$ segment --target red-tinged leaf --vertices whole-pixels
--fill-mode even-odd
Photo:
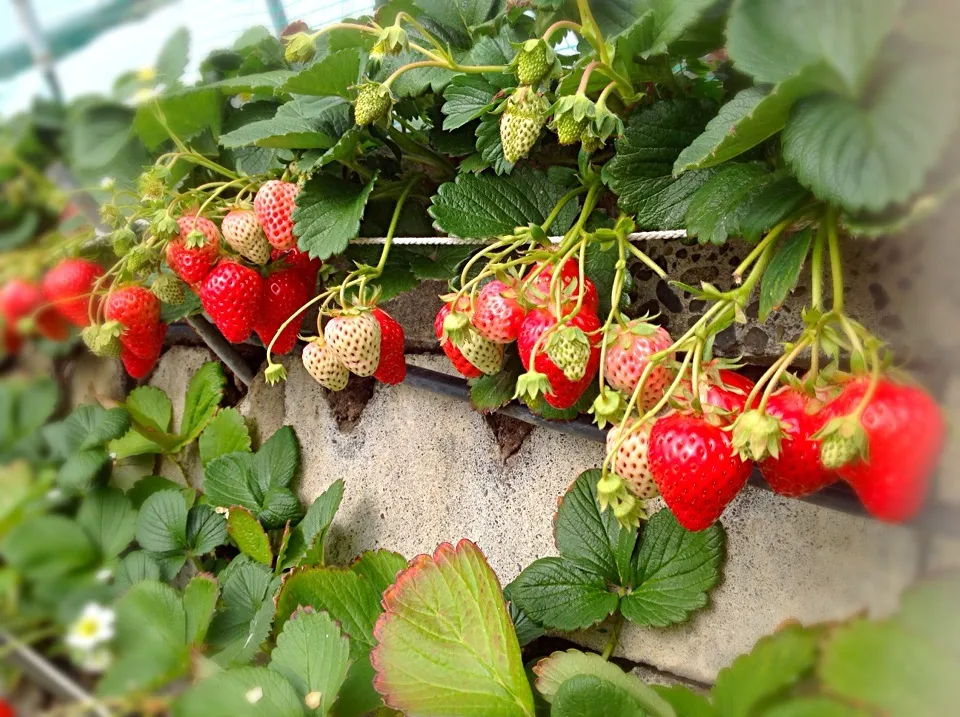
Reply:
[[[526,678],[519,647],[497,579],[478,547],[465,539],[456,546],[441,544],[432,556],[420,555],[402,572],[383,596],[384,613],[378,620],[373,634],[378,644],[370,655],[376,674],[374,685],[387,705],[402,712],[426,717],[457,714],[463,717],[497,715],[504,717],[532,717],[534,711],[533,697]]]

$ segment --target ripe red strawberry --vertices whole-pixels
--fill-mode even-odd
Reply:
[[[484,373],[468,361],[457,346],[448,338],[444,337],[443,328],[445,319],[452,312],[452,303],[445,303],[441,308],[435,319],[435,334],[445,354],[459,373],[467,378],[475,378],[480,376]]]
[[[852,486],[869,513],[878,519],[890,522],[901,522],[913,518],[922,507],[931,474],[937,462],[945,437],[945,426],[939,407],[925,391],[917,387],[898,384],[882,378],[861,417],[861,424],[867,435],[869,450],[867,459],[858,459],[838,469],[837,473]],[[868,386],[868,379],[862,378],[849,382],[837,398],[823,410],[825,421],[854,413]]]
[[[610,386],[627,394],[633,394],[648,363],[648,357],[669,348],[674,341],[663,327],[657,326],[636,319],[630,321],[625,328],[619,328],[609,340],[606,353],[604,377]],[[641,403],[644,410],[650,410],[663,398],[664,394],[674,377],[673,371],[661,364],[652,370],[646,380],[641,398]]]
[[[19,333],[17,323],[24,319],[35,315],[36,329],[38,333],[49,340],[58,341],[65,339],[69,333],[69,326],[64,320],[52,307],[40,309],[46,304],[40,285],[16,277],[7,282],[0,291],[0,312],[3,316],[9,330]]]
[[[22,339],[11,326],[4,321],[2,329],[2,333],[0,333],[0,356],[15,354],[19,351],[22,345]]]
[[[561,270],[561,290],[566,301],[574,304],[577,300],[580,292],[579,281],[579,262],[569,258],[564,264]],[[550,304],[553,299],[549,296],[554,268],[548,263],[531,285],[535,288],[528,298],[531,303],[542,306]],[[599,299],[594,283],[585,275],[584,280],[582,307],[592,313],[597,313],[599,309]],[[524,279],[531,277],[543,263],[538,263],[528,273]]]
[[[295,208],[295,199],[299,192],[299,188],[296,184],[275,180],[269,180],[261,186],[254,198],[254,209],[257,218],[270,244],[277,249],[290,249],[296,245],[296,238],[293,233],[293,224],[292,214]]]
[[[626,483],[631,493],[639,499],[649,499],[654,497],[658,494],[657,487],[649,467],[648,455],[650,433],[654,422],[648,421],[629,434],[620,447],[614,459],[613,469]],[[614,448],[619,427],[615,426],[607,434],[606,446],[608,452]]]
[[[232,343],[244,342],[252,333],[263,288],[263,281],[257,271],[233,261],[223,260],[204,279],[200,292],[200,297],[203,308],[226,339]]]
[[[53,304],[55,309],[69,322],[79,327],[84,327],[90,324],[90,303],[96,299],[90,295],[97,281],[104,273],[99,265],[84,259],[75,258],[61,261],[45,275],[42,284],[42,289],[47,301]]]
[[[264,281],[258,310],[254,324],[254,329],[264,346],[269,345],[282,324],[308,300],[309,296],[300,274],[296,269],[287,268],[274,272]],[[301,321],[293,320],[282,332],[273,345],[272,352],[280,355],[288,353],[296,343]]]
[[[731,422],[745,410],[747,397],[755,384],[752,380],[730,369],[719,369],[705,365],[700,377],[699,396],[702,407],[714,413],[725,415],[725,422]],[[689,379],[684,378],[681,383],[679,391],[675,394],[679,403],[685,408],[689,408],[689,400],[692,396]],[[760,400],[758,396],[751,404],[751,408],[755,408]]]
[[[156,339],[160,322],[160,302],[154,294],[144,287],[136,285],[128,285],[114,290],[107,296],[104,307],[105,319],[118,322],[123,328],[120,338],[121,345],[131,354],[142,359],[154,358],[159,352]]]
[[[225,242],[244,258],[255,264],[261,265],[267,263],[271,256],[271,247],[264,234],[254,212],[248,209],[234,209],[225,216],[221,223],[221,229]]]
[[[345,313],[331,318],[324,328],[324,337],[328,345],[351,372],[362,377],[373,375],[377,368],[380,356],[381,336],[379,323],[369,310],[355,313]]]
[[[572,407],[584,392],[594,378],[598,369],[600,359],[599,336],[597,332],[602,326],[596,314],[583,309],[565,325],[579,328],[586,334],[591,345],[584,372],[579,380],[570,380],[564,372],[550,357],[547,353],[546,341],[542,341],[533,363],[535,370],[545,375],[552,389],[543,395],[547,403],[556,409],[566,409]],[[557,323],[556,317],[549,310],[538,308],[530,311],[524,320],[517,342],[518,351],[524,368],[529,371],[531,366],[531,354],[536,343],[542,334]]]
[[[656,421],[651,431],[648,455],[649,466],[662,497],[681,525],[689,531],[703,530],[714,523],[747,482],[753,466],[752,462],[744,461],[733,452],[730,433],[703,416],[674,412]]]
[[[373,309],[372,314],[379,324],[381,337],[379,361],[374,376],[376,380],[389,385],[395,385],[401,383],[406,377],[406,365],[404,355],[404,348],[405,338],[403,329],[397,321],[383,310],[378,307]]]
[[[159,358],[163,342],[168,326],[162,323],[157,325],[156,329],[149,342],[150,354],[143,357],[136,355],[126,345],[122,345],[120,356],[123,365],[128,374],[135,379],[141,379],[147,376],[155,367]]]
[[[196,285],[204,279],[217,262],[220,249],[220,234],[215,224],[205,217],[189,214],[181,217],[177,220],[180,230],[179,235],[170,240],[166,247],[166,259],[170,269],[189,285]],[[188,237],[194,230],[199,231],[204,237],[202,245],[194,247]]]
[[[778,458],[769,456],[757,465],[774,492],[787,497],[801,497],[811,494],[836,481],[838,477],[835,472],[825,469],[820,462],[821,441],[811,438],[825,425],[826,417],[821,402],[790,386],[785,386],[771,396],[766,406],[766,414],[781,420],[783,431]]]
[[[274,248],[271,252],[271,261],[281,260],[301,273],[308,291],[312,294],[316,288],[318,275],[323,262],[319,259],[311,258],[307,252],[300,251],[297,247],[284,250]]]
[[[481,290],[476,301],[471,322],[481,336],[490,341],[501,344],[509,344],[517,339],[526,311],[516,298],[516,288],[498,280],[494,280],[487,283]]]

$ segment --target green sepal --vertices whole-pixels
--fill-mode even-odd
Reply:
[[[780,420],[758,409],[753,409],[744,413],[737,419],[732,428],[732,443],[734,451],[744,460],[761,461],[768,457],[779,458],[782,438],[787,425]]]
[[[541,393],[546,394],[551,388],[549,381],[545,374],[539,372],[533,368],[518,377],[514,397],[512,398],[517,399],[523,398],[531,401],[536,399]]]
[[[594,415],[597,426],[602,429],[609,423],[616,424],[620,422],[625,411],[626,402],[620,393],[605,385],[604,384],[588,412]]]
[[[315,39],[312,35],[303,32],[299,32],[284,38],[286,45],[284,51],[284,59],[289,63],[301,63],[306,62],[313,58],[316,53],[317,48]]]
[[[270,364],[265,371],[265,379],[268,385],[273,385],[285,381],[287,377],[287,374],[284,366],[278,363]]]

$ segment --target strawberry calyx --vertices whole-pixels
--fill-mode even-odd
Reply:
[[[744,460],[761,461],[768,457],[779,458],[782,439],[788,426],[779,419],[758,408],[749,410],[742,414],[730,428],[732,432],[732,445],[735,452]]]
[[[531,368],[526,372],[518,377],[515,390],[514,399],[535,400],[539,395],[548,393],[552,388],[547,377],[544,373],[537,371],[531,364]]]
[[[287,378],[287,373],[285,367],[279,363],[272,363],[265,369],[265,379],[268,385],[275,385],[286,380]]]
[[[832,419],[819,431],[811,438],[822,441],[820,456],[821,463],[825,468],[834,470],[858,461],[867,461],[869,456],[869,440],[866,432],[858,416],[850,415]]]
[[[593,415],[598,427],[602,429],[609,423],[616,424],[622,419],[626,406],[626,402],[621,393],[607,386],[603,385],[588,412]]]

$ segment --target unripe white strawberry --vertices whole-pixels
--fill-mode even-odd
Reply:
[[[617,452],[613,464],[614,472],[622,478],[633,495],[641,499],[648,499],[658,496],[657,486],[650,471],[647,458],[650,432],[653,425],[653,421],[649,421],[629,434]],[[608,452],[614,448],[619,427],[614,426],[608,433],[606,443]]]
[[[625,328],[620,328],[609,338],[606,353],[604,375],[610,386],[629,395],[634,391],[648,363],[648,357],[669,348],[673,342],[668,332],[664,328],[636,319],[629,322]],[[645,383],[641,399],[644,410],[652,409],[662,398],[673,377],[672,371],[664,365],[657,365],[650,373]]]
[[[349,377],[349,373],[332,348],[327,345],[322,336],[317,336],[304,347],[302,354],[302,362],[308,373],[321,385],[331,391],[340,391],[346,387]]]
[[[481,337],[473,327],[468,325],[466,332],[462,338],[455,343],[457,347],[468,362],[485,374],[492,375],[499,373],[502,368],[504,359],[504,344],[498,344]]]
[[[370,311],[362,311],[358,313],[346,313],[332,318],[323,329],[326,342],[348,369],[358,376],[370,376],[375,373],[379,362],[381,339],[380,325]]]
[[[243,257],[253,263],[260,265],[266,264],[270,259],[272,248],[256,218],[255,214],[252,210],[236,209],[228,213],[224,218],[221,225],[221,232],[227,244]]]

